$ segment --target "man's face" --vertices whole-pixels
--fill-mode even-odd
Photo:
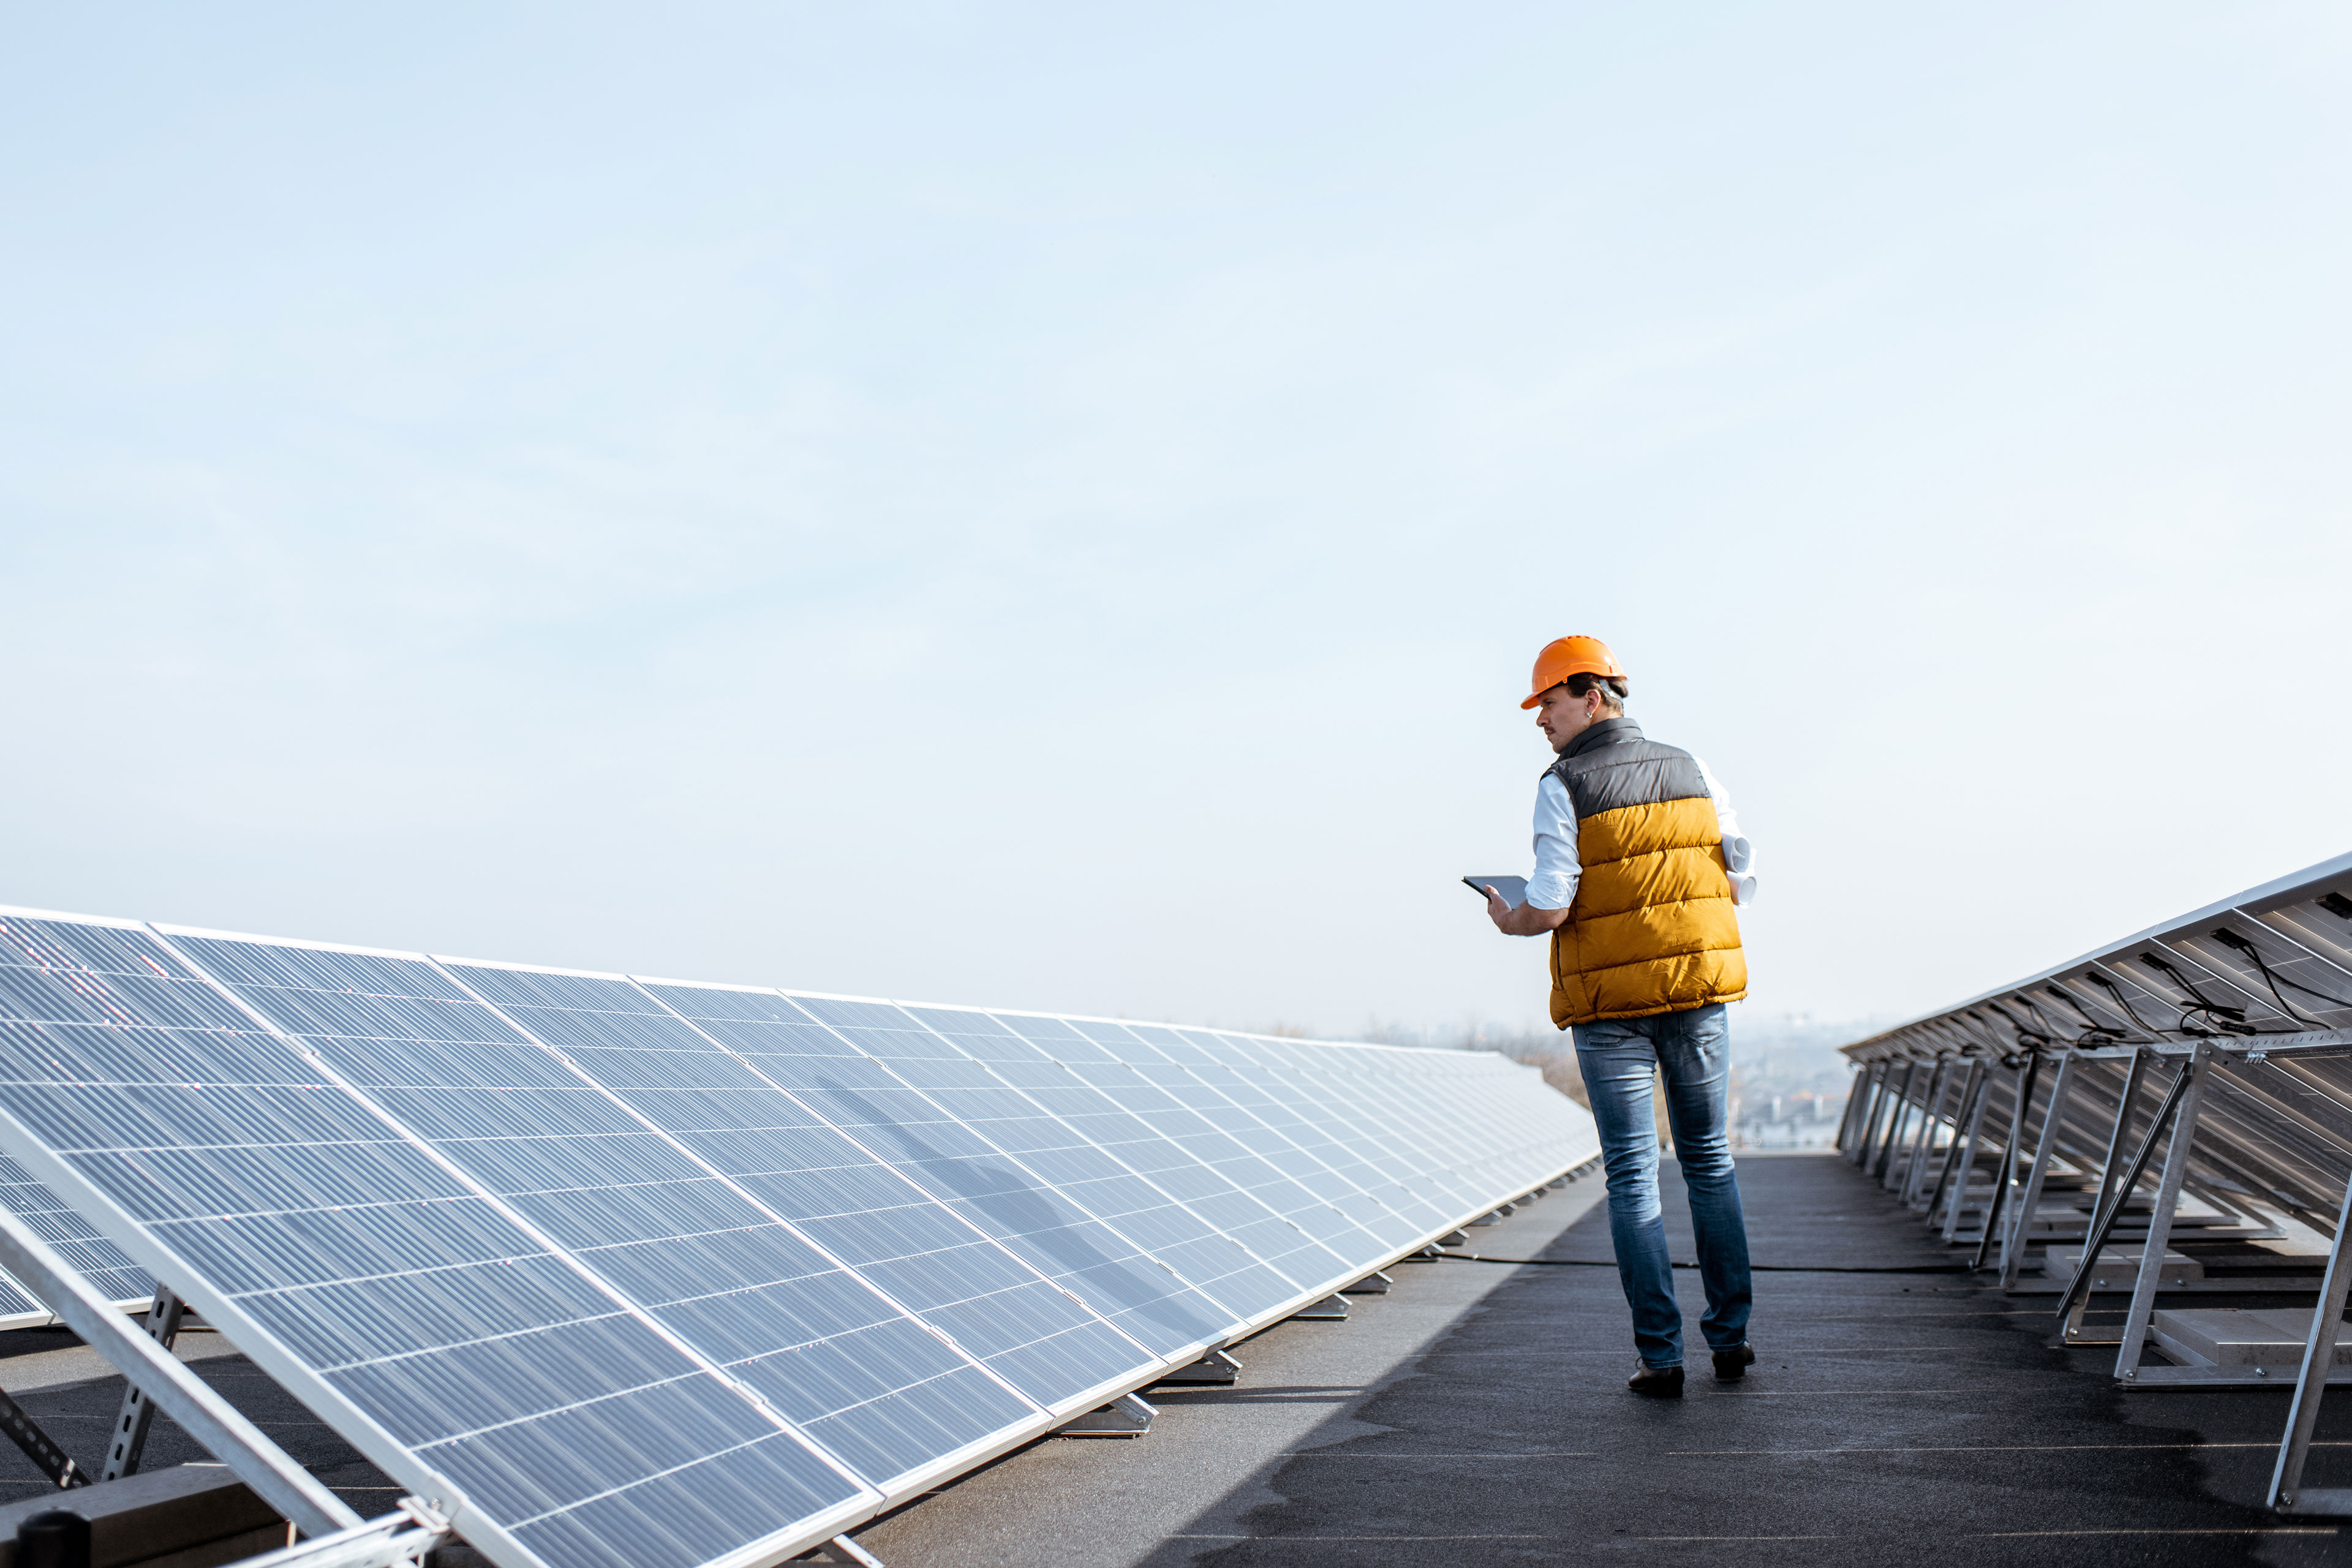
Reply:
[[[1535,711],[1536,721],[1554,752],[1562,752],[1580,733],[1595,721],[1601,710],[1602,693],[1598,686],[1580,698],[1571,696],[1565,682],[1545,690]]]

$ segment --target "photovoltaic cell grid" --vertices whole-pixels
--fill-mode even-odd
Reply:
[[[124,1251],[12,1160],[0,1155],[0,1205],[20,1217],[106,1299],[127,1306],[153,1298],[153,1281]],[[39,995],[61,964],[73,965],[72,954],[45,942],[24,922],[0,917],[0,1035],[5,1035],[21,1010],[10,1004]],[[62,1041],[86,1040],[88,1029],[105,1024],[112,1016],[101,990],[78,987],[67,982],[75,1000],[66,1005],[77,1016],[58,1025]],[[0,1329],[50,1322],[53,1314],[14,1280],[0,1273]]]
[[[9,952],[25,954],[0,991],[0,1136],[196,1302],[242,1347],[407,1486],[464,1503],[459,1530],[503,1563],[766,1563],[1292,1310],[1591,1155],[1598,1144],[1582,1112],[1499,1059],[541,970],[87,921],[8,917]],[[22,1209],[79,1223],[76,1209],[28,1192]]]

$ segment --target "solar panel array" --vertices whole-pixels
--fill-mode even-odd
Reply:
[[[2005,1287],[2057,1291],[2062,1343],[2116,1345],[2117,1384],[2141,1390],[2225,1386],[2293,1389],[2266,1503],[2278,1513],[2352,1517],[2352,1488],[2303,1486],[2321,1402],[2341,1373],[2342,1319],[2352,1280],[2352,858],[2346,855],[2141,932],[2021,982],[1846,1047],[1863,1068],[1840,1142],[1955,1235],[1966,1212],[1977,1217],[1979,1267],[1997,1258]],[[2283,1300],[2274,1310],[2157,1308],[2202,1289]],[[2104,1287],[2131,1295],[2119,1328],[2085,1329],[2090,1293]],[[2334,1238],[2325,1259],[2294,1253],[2284,1216]],[[2021,1280],[2035,1233],[2052,1239],[2041,1282]],[[2044,1177],[2061,1161],[2074,1191],[2053,1205],[2042,1202]],[[2152,1176],[2155,1193],[2141,1207],[2134,1194]],[[2132,1250],[2119,1258],[2102,1249],[2119,1238]],[[2292,1381],[2275,1373],[2300,1361]],[[2077,1245],[2062,1259],[2060,1237]]]
[[[458,1532],[508,1568],[663,1568],[771,1563],[1307,1304],[1593,1157],[1591,1119],[1527,1069],[1488,1055],[1357,1046],[519,966],[18,911],[0,915],[0,1143],[26,1165],[20,1213],[42,1205],[121,1254],[89,1254],[91,1269],[150,1268],[404,1487],[453,1510]]]
[[[2026,1072],[2032,1058],[2073,1057],[2074,1082],[2060,1123],[2059,1154],[2095,1170],[2104,1163],[2132,1056],[2178,1059],[2201,1043],[2220,1050],[2199,1118],[2189,1182],[2226,1203],[2234,1193],[2332,1228],[2352,1172],[2352,1057],[2333,1036],[2352,1030],[2352,855],[2347,855],[2157,926],[2027,979],[1844,1047],[1847,1056],[1885,1078],[1878,1110],[1859,1106],[1885,1134],[1899,1097],[1915,1130],[1927,1110],[1934,1064],[1980,1066],[1985,1108],[1980,1140],[1992,1148],[2004,1144],[2013,1125],[2036,1137],[2050,1101],[2053,1074]],[[2015,1115],[2020,1088],[2030,1096],[2021,1124]],[[1901,1064],[1917,1064],[1905,1094]],[[1948,1115],[1958,1096],[1944,1095]]]

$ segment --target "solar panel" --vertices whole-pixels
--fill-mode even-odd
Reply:
[[[34,1231],[91,1283],[102,1297],[127,1310],[152,1300],[152,1279],[130,1257],[14,1161],[0,1155],[0,1205],[26,1220]],[[0,1330],[50,1323],[54,1314],[16,1281],[0,1273]]]
[[[608,1288],[772,1407],[860,1479],[881,1483],[922,1468],[1037,1412],[1012,1394],[606,1090],[601,1076],[682,1087],[710,1083],[720,1055],[627,984],[453,966],[451,972],[510,1011],[493,1011],[421,959],[296,950],[270,953],[266,983],[250,945],[190,938],[186,949],[280,1027],[300,1035],[336,1071],[589,1269]],[[512,1026],[516,1022],[562,1053],[562,1060]],[[585,1006],[618,995],[634,1009]],[[518,997],[569,1002],[567,1006],[521,1005]]]
[[[1477,1157],[1455,1142],[1461,1125],[1435,1112],[1434,1104],[1414,1111],[1382,1091],[1375,1075],[1386,1052],[1364,1047],[1340,1047],[1351,1059],[1345,1073],[1307,1067],[1305,1048],[1284,1041],[1254,1041],[1201,1031],[1181,1031],[1184,1037],[1203,1047],[1227,1070],[1285,1105],[1298,1125],[1316,1127],[1323,1142],[1315,1151],[1338,1172],[1423,1231],[1455,1220],[1468,1197],[1452,1163]],[[1402,1146],[1423,1152],[1420,1169],[1400,1169],[1392,1152]],[[1330,1058],[1329,1047],[1316,1054]]]
[[[241,1349],[404,1485],[449,1505],[466,1538],[513,1564],[693,1564],[751,1548],[798,1519],[856,1510],[865,1493],[768,1412],[692,1357],[331,1072],[264,1029],[154,938],[127,926],[30,920],[32,936],[73,958],[8,999],[17,1026],[0,1039],[0,1128],[18,1157],[187,1298]],[[307,987],[312,959],[291,946],[219,942],[210,951],[251,992],[275,991],[281,1016],[372,1035],[390,1053],[394,1035],[464,1035],[429,1027],[434,1005],[358,991],[370,966],[344,963],[353,992],[341,997]],[[107,1022],[88,1024],[79,1003],[94,990],[109,1004]]]
[[[256,1362],[505,1568],[757,1568],[1303,1305],[1591,1155],[1590,1119],[1517,1069],[1454,1053],[1390,1051],[507,964],[0,910],[0,1195],[86,1279],[145,1294],[153,1269]]]
[[[1190,1151],[993,1016],[981,1011],[909,1005],[906,1012],[988,1068],[992,1075],[1128,1172],[1182,1209],[1164,1215],[1168,1251],[1155,1242],[1153,1250],[1250,1322],[1293,1304],[1346,1268],[1345,1262]],[[1156,1209],[1153,1198],[1143,1197],[1139,1206]]]
[[[1181,1068],[1163,1063],[1139,1065],[1122,1060],[1082,1031],[1076,1021],[1001,1012],[992,1016],[1053,1058],[1076,1079],[1196,1160],[1215,1176],[1272,1213],[1298,1234],[1300,1253],[1314,1247],[1355,1267],[1384,1255],[1381,1239],[1260,1149],[1275,1139],[1253,1119],[1231,1114],[1231,1105]],[[1281,1248],[1269,1245],[1259,1256],[1275,1258]]]
[[[765,1221],[754,1236],[730,1236],[731,1248],[782,1247],[789,1267],[817,1247],[835,1274],[817,1321],[844,1320],[852,1328],[815,1367],[805,1349],[774,1360],[762,1374],[792,1399],[796,1380],[852,1396],[845,1417],[865,1427],[892,1422],[889,1465],[858,1454],[862,1472],[885,1488],[960,1457],[966,1447],[1039,1426],[1043,1412],[1085,1399],[1099,1385],[1151,1362],[898,1173],[888,1168],[705,1031],[711,1025],[763,1023],[690,1015],[786,1007],[776,995],[664,985],[677,1010],[625,977],[527,971],[447,961],[446,966],[672,1142]],[[709,1290],[698,1269],[659,1248],[646,1288],[691,1292],[696,1322],[717,1342],[769,1335],[781,1352],[804,1343],[803,1283],[792,1299]],[[840,1283],[855,1280],[863,1294],[845,1300]],[[1048,1359],[1060,1371],[1033,1375]]]
[[[799,1128],[750,1130],[706,1152],[712,1159],[757,1168],[730,1173],[945,1331],[1009,1384],[1052,1410],[1068,1409],[1165,1363],[1068,1292],[1057,1288],[979,1224],[970,1208],[943,1204],[921,1184],[863,1106],[872,1096],[905,1092],[878,1065],[777,993],[648,981],[645,987],[754,1070],[760,1082],[782,1091],[771,1116],[797,1115]],[[813,1184],[803,1172],[830,1173],[830,1181]],[[878,1133],[870,1143],[856,1136],[864,1129]]]
[[[1287,1094],[1272,1090],[1255,1076],[1237,1069],[1171,1029],[1146,1025],[1121,1026],[1073,1019],[1075,1025],[1166,1089],[1192,1104],[1374,1238],[1370,1257],[1405,1244],[1417,1233],[1414,1215],[1400,1212],[1389,1197],[1368,1191],[1353,1159]]]

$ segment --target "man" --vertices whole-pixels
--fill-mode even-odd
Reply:
[[[1506,935],[1552,934],[1550,1016],[1573,1039],[1603,1147],[1612,1236],[1641,1363],[1628,1386],[1649,1397],[1680,1398],[1684,1382],[1682,1329],[1658,1189],[1659,1143],[1653,1108],[1653,1072],[1663,1072],[1667,1116],[1688,1194],[1707,1308],[1700,1321],[1718,1381],[1737,1381],[1756,1358],[1745,1337],[1752,1297],[1744,1220],[1726,1131],[1729,1049],[1726,1005],[1745,996],[1747,978],[1734,904],[1753,900],[1750,854],[1725,792],[1703,762],[1648,738],[1623,711],[1630,684],[1608,648],[1596,638],[1570,636],[1542,649],[1525,701],[1558,758],[1539,782],[1535,816],[1535,870],[1517,909],[1488,888],[1488,915]]]

